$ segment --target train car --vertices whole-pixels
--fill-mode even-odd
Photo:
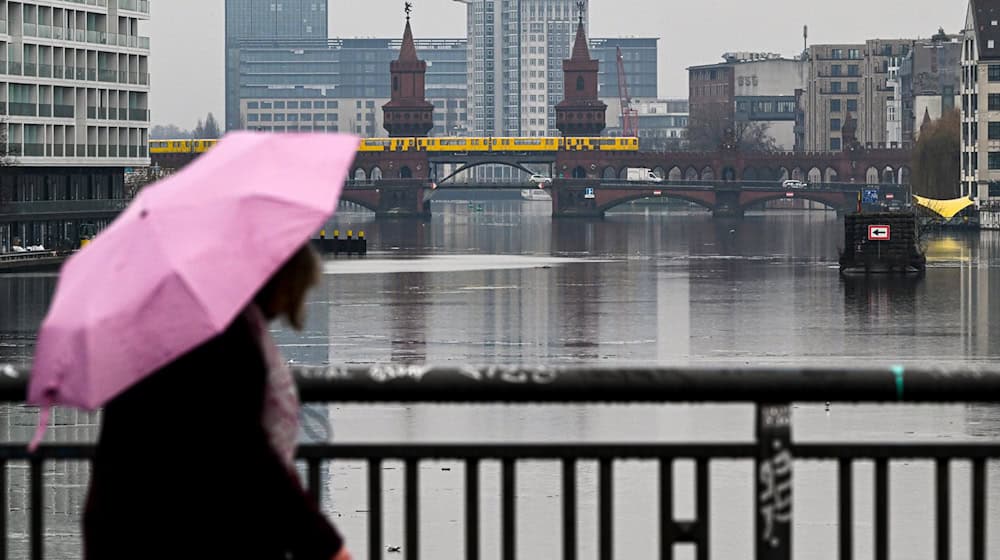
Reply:
[[[638,138],[632,137],[567,137],[562,139],[563,145],[563,149],[570,151],[638,151]]]
[[[492,143],[492,151],[503,152],[528,152],[551,151],[558,151],[560,142],[560,138],[554,137],[498,137],[490,139]]]
[[[482,152],[487,152],[492,150],[491,138],[479,137],[430,137],[430,138],[417,138],[418,151],[463,153]]]
[[[214,139],[158,139],[148,141],[150,154],[162,154],[199,153],[203,153],[215,145],[218,141]]]
[[[364,152],[381,152],[390,151],[395,152],[416,150],[417,138],[366,138],[361,140],[359,151]]]

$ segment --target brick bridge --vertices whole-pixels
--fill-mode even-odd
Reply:
[[[860,150],[839,152],[745,153],[733,150],[713,152],[632,152],[566,151],[526,154],[499,154],[482,155],[417,152],[359,152],[352,167],[352,182],[345,190],[343,199],[371,209],[380,215],[428,215],[432,195],[431,182],[449,174],[437,171],[441,164],[506,165],[521,171],[530,168],[552,175],[553,216],[597,216],[614,207],[640,198],[661,197],[681,199],[701,205],[719,215],[741,215],[747,208],[771,200],[793,197],[819,202],[837,210],[847,210],[854,207],[859,189],[864,185],[902,186],[910,183],[910,152],[906,150]],[[666,181],[659,185],[625,183],[626,170],[631,167],[650,168]],[[820,187],[791,191],[780,187],[783,179],[798,179]],[[152,160],[163,167],[184,165],[174,154],[170,160]],[[438,185],[447,188],[449,178]]]

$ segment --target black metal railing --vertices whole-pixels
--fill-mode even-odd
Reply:
[[[576,560],[578,548],[577,464],[581,461],[597,460],[598,558],[612,559],[614,540],[614,473],[616,461],[636,459],[658,462],[659,558],[672,560],[676,544],[693,543],[698,560],[708,560],[712,526],[710,465],[721,458],[754,461],[754,553],[744,557],[764,560],[791,559],[793,476],[796,461],[828,461],[837,465],[838,559],[854,558],[854,463],[874,461],[874,558],[889,559],[889,464],[895,460],[918,459],[934,461],[936,559],[950,558],[952,543],[951,465],[953,461],[971,461],[970,549],[973,560],[986,560],[987,460],[1000,458],[1000,443],[800,443],[792,440],[791,407],[792,402],[910,403],[995,402],[1000,399],[1000,373],[973,370],[837,369],[781,370],[529,368],[525,367],[441,368],[395,365],[345,368],[299,368],[296,374],[303,402],[332,403],[595,404],[682,403],[752,403],[756,411],[755,439],[736,443],[615,443],[313,444],[301,446],[298,457],[305,463],[307,486],[314,497],[321,498],[321,466],[331,460],[362,460],[368,463],[368,551],[376,559],[383,549],[382,464],[388,460],[404,462],[404,557],[409,560],[420,556],[419,462],[451,458],[465,463],[465,558],[480,558],[480,465],[485,460],[500,462],[500,557],[514,559],[517,545],[516,481],[519,461],[539,459],[562,463],[562,557]],[[43,465],[50,461],[90,460],[94,450],[89,444],[48,444],[31,456],[21,444],[0,444],[0,465],[4,470],[11,461],[28,462],[30,481],[30,547],[32,558],[41,558],[43,534]],[[695,516],[690,519],[674,519],[674,469],[678,460],[694,460]],[[0,402],[22,402],[26,379],[11,368],[0,368]],[[5,477],[0,477],[0,502],[7,500]],[[0,503],[0,517],[5,514],[7,503]],[[6,533],[0,555],[6,554]]]

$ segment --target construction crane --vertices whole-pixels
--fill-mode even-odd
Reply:
[[[621,110],[622,128],[622,136],[627,137],[637,137],[639,125],[638,118],[638,110],[631,108],[631,100],[628,91],[623,55],[620,46],[617,49],[617,68],[619,93]]]

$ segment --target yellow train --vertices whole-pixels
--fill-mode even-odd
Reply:
[[[367,138],[362,140],[359,151],[364,152],[400,152],[413,151],[436,152],[535,152],[566,150],[571,151],[638,151],[639,145],[638,138],[632,137],[447,137],[425,138],[402,137],[400,138]],[[151,154],[188,153],[203,153],[215,145],[218,140],[210,139],[178,139],[172,140],[158,139],[149,141],[149,150]]]
[[[360,152],[412,151],[441,152],[515,152],[568,150],[573,151],[638,151],[639,147],[638,138],[631,137],[443,137],[430,138],[369,138],[361,140]]]
[[[174,140],[160,139],[149,141],[149,154],[187,153],[203,153],[215,145],[219,141],[214,139],[176,139]]]

